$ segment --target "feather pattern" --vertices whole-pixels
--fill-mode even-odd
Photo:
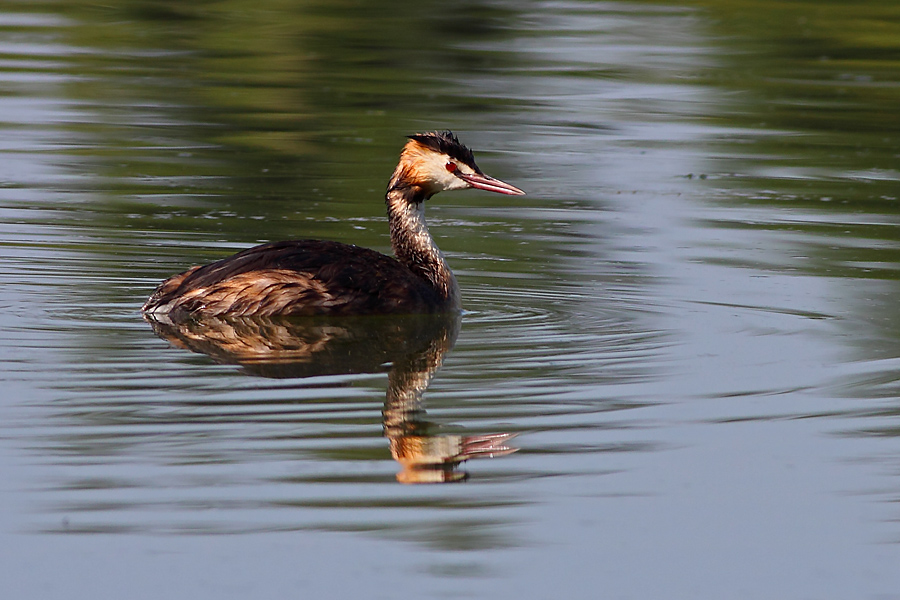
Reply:
[[[447,309],[447,299],[442,297],[425,281],[395,259],[369,249],[328,241],[304,240],[277,242],[254,247],[209,265],[195,268],[164,281],[143,307],[144,312],[200,312],[211,315],[277,315],[368,314],[438,312]]]

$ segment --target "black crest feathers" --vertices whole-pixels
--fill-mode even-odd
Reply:
[[[476,164],[473,152],[459,141],[450,130],[414,134],[407,137],[435,151],[449,156],[473,168],[478,173],[482,173]]]

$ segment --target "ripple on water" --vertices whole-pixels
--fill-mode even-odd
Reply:
[[[519,451],[499,461],[472,461],[462,466],[472,484],[485,486],[477,499],[451,486],[414,492],[396,483],[399,468],[386,422],[391,390],[390,359],[367,372],[280,378],[265,377],[244,365],[165,344],[133,310],[142,299],[129,297],[106,312],[116,318],[93,318],[86,304],[57,313],[49,320],[57,325],[51,350],[62,357],[60,381],[40,420],[27,421],[20,434],[45,468],[45,502],[35,508],[38,531],[197,533],[313,529],[370,531],[396,537],[443,543],[433,528],[460,528],[457,537],[496,527],[497,535],[478,544],[515,545],[504,529],[518,518],[516,510],[531,503],[509,489],[512,482],[563,474],[559,457],[568,456],[566,475],[595,474],[621,468],[621,461],[606,460],[602,469],[586,458],[596,453],[623,455],[656,449],[653,439],[635,440],[633,429],[640,425],[623,410],[641,405],[603,382],[626,384],[630,377],[648,377],[638,364],[665,340],[652,332],[641,332],[629,311],[606,308],[595,313],[575,310],[579,303],[564,291],[466,284],[467,306],[455,347],[447,351],[415,414],[418,431],[450,438],[501,432],[520,434],[511,445]],[[466,508],[464,519],[444,510],[449,507]],[[414,517],[396,510],[400,508],[420,508]],[[86,302],[90,294],[74,296]]]

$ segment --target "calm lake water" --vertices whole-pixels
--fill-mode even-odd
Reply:
[[[4,599],[372,597],[473,598],[900,598],[900,6],[893,0],[857,2],[734,0],[692,2],[400,2],[390,9],[368,2],[10,0],[0,6],[0,586]],[[146,323],[138,309],[160,279],[266,240],[324,237],[390,252],[382,193],[407,133],[450,127],[474,150],[483,170],[527,190],[525,198],[470,192],[440,194],[427,206],[431,228],[459,278],[466,312],[458,319],[383,318],[222,323],[182,330]],[[432,470],[411,465],[465,454],[467,439],[496,433],[494,456]]]

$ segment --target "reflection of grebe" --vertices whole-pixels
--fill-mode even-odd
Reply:
[[[265,377],[294,378],[353,373],[388,372],[388,387],[383,412],[384,435],[390,440],[391,455],[402,467],[396,478],[403,483],[455,482],[466,479],[467,473],[460,468],[461,463],[469,459],[505,456],[518,450],[505,445],[515,434],[505,433],[465,435],[442,432],[437,425],[426,420],[422,397],[456,338],[461,318],[458,313],[328,318],[252,317],[216,317],[196,316],[174,319],[167,315],[145,315],[156,333],[176,346],[205,354],[222,363],[239,364],[249,373]]]
[[[474,188],[510,195],[525,194],[522,190],[486,175],[476,165],[473,154],[448,131],[411,135],[388,186],[386,198],[394,259],[371,250],[335,242],[310,240],[278,242],[256,246],[204,267],[195,267],[163,282],[143,306],[144,313],[196,313],[210,315],[326,315],[449,312],[459,310],[459,292],[455,278],[428,230],[424,218],[424,202],[440,191]]]

